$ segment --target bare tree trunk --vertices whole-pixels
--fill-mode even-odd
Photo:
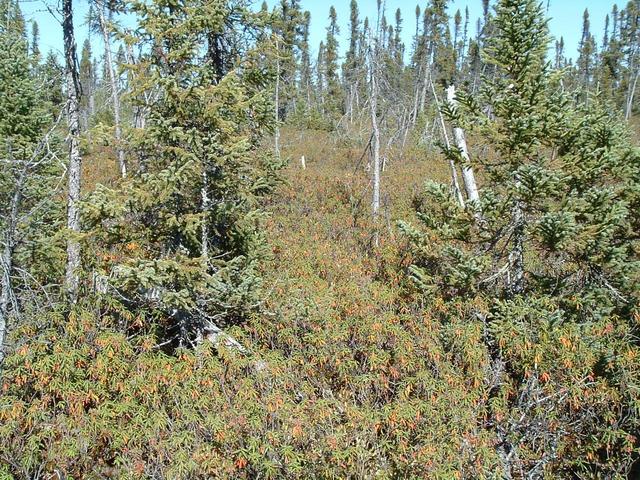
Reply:
[[[459,126],[453,125],[454,141],[458,149],[459,149],[464,162],[461,166],[463,181],[468,200],[474,203],[478,206],[480,201],[479,193],[473,169],[470,164],[470,160],[464,132]],[[455,96],[455,86],[451,85],[447,90],[447,101],[454,106],[457,106],[457,102]]]
[[[105,48],[105,61],[111,89],[111,95],[114,117],[115,136],[117,144],[116,147],[118,162],[122,178],[126,178],[127,174],[127,170],[125,154],[122,144],[121,111],[119,97],[119,90],[113,66],[112,56],[108,26],[105,19],[104,12],[105,5],[100,1],[97,5],[98,17],[99,22]]]
[[[465,204],[463,196],[460,188],[456,166],[453,160],[449,158],[449,163],[452,179],[452,184],[453,192],[460,206],[464,208]],[[442,114],[435,87],[431,80],[431,88],[439,115],[439,119],[445,140],[446,147],[450,149],[450,143],[443,115]]]
[[[80,229],[79,209],[81,174],[81,158],[79,142],[79,100],[80,92],[77,65],[76,45],[74,35],[72,0],[63,0],[63,30],[66,71],[67,95],[67,113],[69,133],[68,137],[69,151],[68,186],[67,211],[67,228],[71,234],[67,242],[67,260],[65,282],[65,288],[72,302],[76,301],[79,287],[79,272],[81,264],[81,252],[80,245],[76,236]]]
[[[513,245],[510,254],[510,273],[509,290],[512,295],[521,294],[524,290],[525,285],[524,272],[524,248],[525,222],[523,208],[521,203],[518,199],[513,207],[512,213],[513,235]]]
[[[7,329],[7,319],[13,294],[11,276],[13,268],[13,255],[16,243],[16,238],[18,219],[18,214],[22,197],[22,190],[24,185],[26,174],[26,167],[21,172],[17,180],[11,200],[9,212],[9,216],[4,234],[4,247],[1,259],[0,267],[2,271],[0,298],[0,365],[4,358],[4,345]]]
[[[280,77],[281,73],[280,62],[279,42],[276,38],[276,50],[277,54],[276,69],[275,101],[275,153],[277,158],[280,158],[280,142],[279,113],[280,103],[279,105],[280,89]]]
[[[209,211],[210,201],[208,193],[208,176],[206,170],[206,166],[204,166],[202,176],[203,184],[201,190],[201,196],[203,219],[201,230],[201,237],[202,249],[201,253],[204,260],[208,263],[209,251]]]
[[[627,100],[625,115],[626,120],[629,120],[631,117],[633,105],[635,94],[637,87],[638,79],[640,75],[640,71],[635,74],[633,82],[630,82],[630,87],[628,95]]]
[[[378,246],[379,241],[378,237],[377,224],[379,214],[380,204],[380,134],[377,116],[378,96],[378,91],[376,61],[372,54],[371,63],[371,79],[370,83],[371,93],[370,105],[371,111],[371,119],[373,134],[372,140],[373,142],[372,148],[373,156],[373,188],[372,211],[376,229],[374,239],[375,246]]]

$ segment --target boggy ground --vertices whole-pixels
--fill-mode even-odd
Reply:
[[[155,478],[159,479],[218,478],[479,478],[496,466],[494,435],[484,428],[486,414],[485,359],[479,326],[461,321],[466,315],[439,301],[426,305],[413,297],[406,280],[407,259],[394,221],[412,217],[411,198],[425,178],[448,179],[446,164],[439,156],[417,151],[391,157],[383,176],[383,206],[380,222],[380,247],[373,248],[366,159],[360,160],[365,142],[347,142],[327,133],[284,131],[283,154],[292,160],[283,173],[286,180],[268,206],[267,236],[272,258],[264,266],[265,303],[261,313],[228,331],[252,352],[247,356],[233,350],[205,347],[165,354],[151,335],[126,336],[95,305],[81,306],[70,316],[39,312],[14,335],[24,343],[9,360],[0,398],[0,478],[42,478],[46,474],[75,478]],[[298,160],[304,153],[308,167],[303,171]]]
[[[426,310],[408,294],[405,271],[407,260],[394,222],[412,217],[411,198],[426,178],[448,181],[448,168],[441,157],[413,152],[389,162],[383,176],[383,211],[379,222],[380,248],[372,247],[373,225],[369,217],[371,193],[365,159],[361,160],[364,143],[346,144],[323,132],[284,132],[283,154],[291,159],[285,172],[286,182],[272,205],[267,234],[274,254],[266,270],[266,285],[271,289],[266,307],[273,314],[254,321],[247,327],[256,342],[280,358],[274,363],[283,365],[290,383],[284,388],[276,414],[289,420],[296,450],[304,456],[308,477],[395,478],[448,478],[470,472],[472,462],[484,462],[476,447],[488,440],[476,430],[481,398],[482,359],[467,363],[468,372],[453,366],[443,348],[438,313]],[[300,156],[306,157],[306,170],[301,167]]]

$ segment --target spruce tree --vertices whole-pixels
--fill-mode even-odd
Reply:
[[[79,78],[83,94],[80,103],[80,112],[82,120],[82,126],[85,131],[89,128],[91,116],[94,114],[93,108],[94,104],[95,86],[95,73],[93,70],[93,61],[91,49],[91,44],[89,39],[85,39],[82,49],[79,67]]]
[[[621,83],[621,88],[625,90],[624,103],[625,116],[627,120],[632,116],[637,97],[636,94],[638,86],[638,81],[640,77],[640,2],[636,1],[629,1],[621,15],[624,19],[620,29],[620,39],[624,65],[625,69]]]
[[[259,284],[259,265],[265,254],[265,245],[260,226],[263,215],[259,200],[273,186],[275,163],[269,155],[258,152],[263,135],[272,131],[273,121],[270,80],[252,41],[257,33],[257,20],[247,7],[233,1],[193,0],[168,7],[162,0],[151,2],[134,2],[133,11],[138,15],[142,49],[148,52],[135,67],[137,91],[135,98],[145,98],[144,89],[152,88],[157,92],[148,108],[147,126],[131,146],[138,156],[137,173],[128,178],[116,190],[100,186],[87,204],[85,216],[93,235],[91,244],[100,254],[92,264],[100,278],[108,279],[108,287],[103,289],[112,301],[131,311],[143,313],[157,322],[158,334],[174,345],[186,346],[207,336],[215,341],[220,335],[221,327],[240,322],[260,305]],[[226,49],[222,50],[211,44],[224,37]],[[243,36],[234,36],[233,32],[254,32]],[[201,57],[203,44],[210,55]]]
[[[31,43],[30,47],[31,55],[33,58],[34,63],[38,64],[41,58],[41,54],[39,46],[40,39],[39,28],[38,24],[35,20],[32,24],[32,32]]]
[[[595,59],[597,48],[595,40],[590,30],[590,19],[588,9],[585,9],[583,16],[583,21],[582,34],[579,46],[579,56],[577,60],[578,77],[582,88],[589,89],[592,83],[595,65]]]
[[[47,270],[56,259],[54,241],[49,237],[51,225],[57,226],[53,207],[54,182],[57,171],[54,160],[57,152],[55,141],[47,131],[53,123],[52,118],[48,115],[46,101],[40,94],[38,81],[27,44],[22,16],[17,2],[2,0],[0,9],[0,230],[0,364],[3,358],[5,349],[5,337],[10,317],[16,317],[22,307],[23,297],[39,280],[50,281],[59,271]],[[42,279],[41,271],[52,277],[46,280]],[[49,227],[42,224],[44,218],[48,221]],[[17,275],[18,270],[24,273]]]
[[[337,13],[334,7],[332,6],[329,13],[329,25],[327,28],[327,32],[324,56],[324,74],[327,88],[326,93],[325,108],[328,114],[336,120],[344,113],[343,91],[339,76],[339,69],[338,65],[339,53],[339,43],[338,38],[340,31],[337,21]]]
[[[64,70],[59,59],[54,52],[50,50],[47,54],[39,72],[44,87],[42,94],[50,108],[50,113],[52,117],[56,117],[60,112],[64,104],[63,86],[64,78]]]
[[[546,59],[549,37],[543,10],[536,0],[501,0],[497,5],[486,57],[497,73],[485,81],[479,95],[458,94],[459,108],[446,107],[446,116],[464,125],[492,150],[488,155],[473,155],[471,161],[483,174],[481,218],[459,206],[448,187],[430,182],[416,204],[424,230],[401,224],[411,241],[415,259],[410,271],[415,284],[427,302],[451,304],[464,318],[446,318],[452,337],[463,328],[480,329],[483,333],[486,363],[485,427],[495,436],[496,469],[502,477],[612,476],[630,466],[635,448],[631,436],[640,424],[640,417],[634,407],[639,397],[626,386],[640,383],[640,370],[615,352],[639,352],[632,339],[640,296],[636,287],[640,278],[637,242],[640,155],[617,118],[596,98],[589,107],[578,105],[555,87],[557,78]],[[460,151],[445,148],[446,156],[460,163]],[[603,331],[612,332],[603,343]]]
[[[299,89],[306,103],[307,108],[311,106],[312,78],[312,70],[310,52],[310,46],[309,42],[311,21],[311,15],[309,11],[305,11],[303,15],[301,40],[300,47],[301,54],[300,65],[300,80]]]
[[[430,21],[430,28],[427,43],[429,52],[433,62],[435,71],[434,76],[436,82],[445,87],[453,83],[455,75],[455,49],[452,41],[447,10],[448,0],[432,0],[428,10]]]

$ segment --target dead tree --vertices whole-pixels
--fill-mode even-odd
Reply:
[[[13,295],[13,291],[11,278],[13,267],[13,256],[16,243],[16,235],[19,210],[22,199],[22,192],[26,177],[26,168],[22,168],[16,180],[10,202],[9,215],[6,221],[7,223],[4,234],[4,247],[0,260],[1,276],[0,281],[1,285],[0,296],[0,365],[4,357],[4,345],[7,328],[7,320]],[[9,162],[12,162],[11,153],[11,148],[9,145]]]
[[[463,181],[464,186],[468,201],[472,202],[478,207],[480,200],[479,193],[473,169],[470,163],[470,157],[468,151],[464,130],[458,125],[454,123],[453,127],[454,141],[463,161],[461,168]],[[456,91],[455,86],[451,85],[447,90],[447,99],[452,108],[457,108]]]
[[[81,191],[81,167],[82,161],[79,142],[80,133],[79,110],[80,87],[77,64],[76,45],[74,35],[72,0],[63,0],[62,4],[63,10],[63,33],[67,90],[67,111],[69,156],[67,206],[67,227],[69,231],[69,237],[67,243],[67,259],[65,281],[65,289],[71,301],[76,302],[79,286],[79,272],[81,264],[81,248],[77,236],[80,230],[79,204]]]
[[[122,143],[122,134],[121,113],[118,82],[115,73],[113,64],[110,37],[109,27],[105,18],[105,5],[101,2],[97,2],[98,21],[104,44],[105,50],[105,64],[110,84],[111,99],[114,118],[114,123],[117,155],[120,172],[123,179],[127,176],[127,169],[124,149]]]
[[[464,209],[465,202],[460,188],[456,166],[454,160],[449,157],[449,164],[452,180],[452,187],[454,195],[459,205]],[[451,147],[445,121],[440,106],[435,87],[431,80],[431,88],[439,115],[439,118],[445,141],[446,148],[449,149]]]
[[[373,185],[372,208],[372,212],[376,230],[374,234],[374,243],[377,247],[379,242],[377,227],[380,205],[380,175],[381,171],[380,154],[380,131],[378,123],[378,89],[377,66],[375,55],[371,48],[370,53],[370,106],[372,130],[372,150],[373,162],[372,181]]]

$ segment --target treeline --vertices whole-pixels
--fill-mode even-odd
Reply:
[[[350,1],[349,32],[340,32],[336,11],[332,6],[329,11],[326,39],[312,49],[318,53],[314,62],[311,58],[312,47],[309,43],[310,13],[303,10],[299,1],[280,1],[272,10],[272,30],[281,40],[280,54],[282,58],[280,76],[283,83],[279,106],[281,119],[301,116],[311,122],[319,115],[332,126],[353,122],[355,114],[365,109],[372,63],[380,64],[381,86],[387,109],[391,109],[404,130],[414,126],[420,116],[437,102],[431,91],[432,83],[440,97],[444,88],[453,85],[477,93],[483,80],[490,80],[495,70],[487,63],[483,53],[495,32],[495,16],[488,0],[482,2],[482,18],[470,19],[469,10],[450,12],[448,0],[434,0],[415,7],[415,18],[406,21],[400,8],[394,13],[385,11],[385,2],[377,1],[378,12],[375,18],[362,17],[356,0]],[[581,94],[584,101],[588,94],[597,95],[622,109],[628,120],[637,107],[638,50],[639,46],[639,3],[631,0],[623,9],[615,5],[606,17],[600,44],[591,29],[589,10],[584,11],[582,34],[577,52],[567,52],[562,34],[555,42],[555,49],[549,60],[554,70],[563,71],[564,89]],[[414,32],[411,46],[403,43],[403,33],[408,27]],[[340,42],[347,43],[346,54],[341,62],[339,54]],[[266,1],[261,11],[268,12]],[[434,117],[432,108],[430,122]]]
[[[295,0],[255,9],[248,0],[170,0],[92,1],[87,23],[100,40],[76,50],[72,0],[62,0],[57,16],[64,39],[64,58],[39,52],[37,26],[28,29],[16,0],[0,0],[0,233],[2,237],[0,315],[0,478],[385,478],[634,478],[640,450],[640,361],[638,339],[640,263],[640,153],[630,140],[629,123],[637,109],[640,1],[611,11],[600,46],[591,32],[587,13],[576,63],[568,62],[561,37],[552,58],[545,8],[535,0],[484,1],[480,20],[459,11],[450,19],[447,1],[433,0],[415,10],[415,26],[407,27],[399,10],[390,21],[380,0],[376,19],[363,18],[352,0],[349,32],[341,37],[335,8],[330,8],[326,39],[311,58],[309,13]],[[354,170],[370,177],[371,222],[345,227],[347,232],[371,238],[363,252],[374,266],[369,287],[380,302],[367,317],[347,310],[320,317],[313,301],[290,297],[276,313],[266,309],[265,260],[273,257],[264,225],[284,168],[280,126],[325,131],[363,152]],[[403,242],[380,242],[394,237],[380,219],[385,172],[410,148],[434,165],[442,162],[452,180],[445,185],[429,180],[413,201],[415,220],[397,224]],[[415,28],[413,45],[402,44],[404,28]],[[339,57],[341,38],[349,42],[345,59]]]

